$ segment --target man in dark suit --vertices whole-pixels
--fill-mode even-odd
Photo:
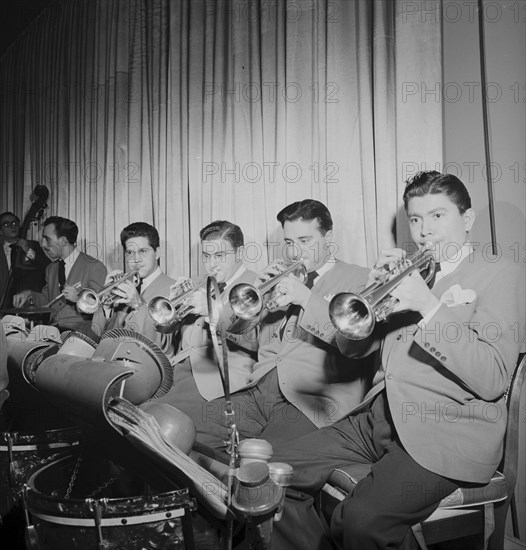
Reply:
[[[291,463],[294,468],[293,489],[289,491],[282,521],[275,525],[273,547],[282,549],[333,548],[313,507],[313,496],[319,491],[335,469],[349,465],[357,467],[369,466],[371,471],[337,507],[332,517],[331,534],[345,550],[359,549],[408,548],[413,542],[410,527],[428,518],[443,498],[462,485],[487,483],[498,466],[502,453],[507,414],[505,395],[523,340],[525,289],[525,270],[515,261],[488,253],[487,246],[478,251],[468,238],[475,216],[468,191],[457,177],[432,171],[417,174],[405,189],[404,202],[412,238],[419,245],[430,243],[439,269],[430,290],[417,270],[405,278],[390,294],[398,300],[395,312],[367,338],[353,341],[339,334],[337,343],[344,354],[351,357],[363,356],[380,347],[382,364],[375,377],[374,386],[362,404],[350,415],[328,428],[293,441],[277,450],[274,460]],[[400,248],[382,251],[376,266],[381,274],[384,265],[391,266],[405,254]]]
[[[9,386],[9,377],[7,367],[7,343],[4,326],[2,322],[0,322],[0,391],[0,412],[4,403],[9,397],[8,384]]]
[[[20,219],[11,212],[3,212],[0,216],[0,306],[6,308],[11,308],[13,295],[26,289],[40,291],[45,283],[45,270],[50,261],[45,255],[37,241],[19,238]],[[7,288],[9,280],[11,280],[9,288]]]
[[[152,320],[148,313],[148,304],[151,299],[157,296],[168,296],[170,287],[175,281],[160,270],[159,263],[160,252],[159,248],[160,242],[158,230],[146,222],[135,222],[124,228],[121,232],[120,237],[124,252],[127,272],[138,270],[138,286],[134,281],[129,279],[119,284],[112,292],[118,298],[110,305],[101,307],[94,313],[92,327],[95,333],[100,336],[107,330],[118,328],[128,328],[142,334],[156,343],[170,359],[174,354],[173,334],[161,334],[155,330]],[[107,283],[116,275],[123,272],[119,270],[109,273]]]
[[[30,300],[38,307],[44,307],[60,295],[59,299],[51,305],[51,321],[57,325],[61,330],[76,330],[89,336],[93,336],[91,329],[91,316],[80,312],[76,309],[76,305],[79,288],[74,287],[79,282],[81,287],[96,290],[102,288],[106,275],[106,268],[102,262],[78,250],[77,246],[78,228],[74,221],[58,216],[54,216],[46,219],[43,225],[42,247],[51,262],[46,269],[46,282],[41,292],[30,290],[25,290],[15,295],[13,301],[15,307],[21,307]]]
[[[196,423],[199,424],[200,413],[207,403],[224,395],[224,390],[210,334],[206,293],[203,285],[185,300],[184,306],[191,308],[190,313],[184,318],[180,329],[178,353],[172,362],[175,368],[173,386],[169,393],[158,400],[169,403],[184,411],[196,412]],[[218,284],[225,310],[229,310],[228,295],[231,288],[238,283],[254,283],[257,274],[246,268],[243,261],[244,237],[240,227],[228,221],[217,220],[204,227],[200,233],[202,261],[207,275],[214,276]],[[253,367],[256,360],[257,340],[254,334],[253,338],[230,334],[227,341],[231,392],[239,391],[252,383]],[[175,297],[188,279],[180,276],[173,288],[171,298]]]
[[[369,387],[370,373],[359,364],[344,357],[338,350],[328,311],[330,299],[336,292],[347,291],[359,292],[364,287],[369,270],[335,259],[332,238],[332,220],[329,210],[319,201],[309,199],[296,202],[283,209],[277,217],[283,228],[285,247],[292,250],[288,257],[301,256],[309,275],[305,283],[292,275],[286,276],[276,285],[280,295],[276,300],[277,310],[265,311],[259,324],[259,342],[258,359],[246,381],[247,387],[232,394],[231,398],[236,414],[235,422],[241,438],[264,438],[273,445],[333,423],[347,413],[362,400]],[[220,398],[184,411],[191,416],[197,426],[197,440],[221,453],[229,432],[224,421],[224,399]],[[274,276],[281,269],[272,264],[262,278]],[[218,454],[218,458],[227,458]]]

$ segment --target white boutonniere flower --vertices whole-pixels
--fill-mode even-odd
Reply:
[[[330,303],[335,295],[334,293],[329,293],[323,296],[324,300],[325,300]]]
[[[471,289],[462,289],[459,284],[453,285],[442,294],[440,301],[449,307],[452,307],[458,305],[471,303],[475,300],[476,296],[476,292]]]

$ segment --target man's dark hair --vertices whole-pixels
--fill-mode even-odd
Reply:
[[[230,243],[235,250],[244,245],[244,236],[240,227],[237,225],[225,220],[215,220],[200,230],[200,241],[211,240],[216,240],[223,239]]]
[[[285,221],[292,221],[301,220],[308,221],[317,220],[319,225],[320,232],[324,235],[333,228],[333,223],[331,215],[327,207],[322,203],[313,199],[303,199],[305,200],[295,202],[287,206],[278,213],[277,218],[283,228]]]
[[[54,225],[55,232],[58,238],[65,237],[70,244],[74,244],[77,242],[78,232],[78,227],[75,222],[66,218],[58,216],[51,216],[46,219],[43,224],[44,228],[45,227],[52,224]]]
[[[130,238],[139,237],[143,237],[147,238],[150,246],[155,250],[159,249],[160,241],[158,231],[151,225],[145,222],[134,222],[123,229],[120,234],[120,238],[123,248],[126,248],[126,243]]]
[[[9,216],[11,216],[15,218],[18,222],[20,225],[20,218],[10,211],[6,211],[0,214],[0,225],[4,222],[3,218]]]
[[[459,178],[450,174],[443,174],[437,171],[420,171],[412,178],[407,180],[404,192],[403,199],[406,211],[407,211],[409,201],[411,198],[424,196],[428,194],[445,194],[458,208],[461,214],[462,214],[471,207],[471,198],[465,186]]]

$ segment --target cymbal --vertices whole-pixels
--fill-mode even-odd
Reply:
[[[23,317],[27,317],[39,315],[49,314],[53,311],[51,308],[47,308],[31,306],[26,307],[5,309],[0,310],[0,314],[5,315],[17,315]]]

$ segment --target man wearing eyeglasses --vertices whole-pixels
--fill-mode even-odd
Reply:
[[[157,296],[168,296],[171,285],[176,282],[161,270],[159,264],[160,252],[159,248],[160,240],[157,229],[145,222],[136,222],[129,225],[122,230],[120,235],[121,243],[123,247],[127,272],[138,271],[136,279],[127,279],[120,283],[112,292],[118,298],[111,304],[100,307],[93,317],[92,328],[99,337],[107,330],[118,328],[127,328],[144,335],[156,343],[170,359],[174,354],[173,334],[161,334],[155,330],[153,323],[148,313],[148,304],[151,299]],[[109,284],[117,276],[122,275],[122,270],[116,270],[109,273],[105,284]]]
[[[60,330],[75,330],[92,337],[91,326],[91,315],[84,314],[78,311],[76,307],[78,291],[81,287],[96,290],[101,288],[107,272],[106,267],[99,260],[80,251],[77,247],[78,227],[74,221],[58,216],[53,216],[46,219],[43,225],[42,242],[42,249],[51,261],[45,270],[46,282],[41,292],[25,290],[15,295],[13,301],[15,307],[22,307],[29,301],[39,307],[45,307],[49,304],[52,311],[51,316],[51,321],[58,326]]]
[[[20,219],[10,211],[0,213],[0,262],[0,306],[4,308],[12,308],[13,295],[25,289],[40,291],[45,283],[45,269],[49,262],[39,245],[36,241],[19,238]]]

